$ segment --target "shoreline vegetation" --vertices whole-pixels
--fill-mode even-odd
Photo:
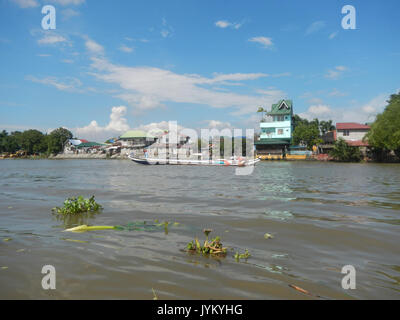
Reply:
[[[388,104],[382,113],[377,115],[375,122],[372,123],[370,130],[363,140],[368,143],[368,150],[366,159],[361,153],[359,148],[348,145],[344,140],[340,138],[334,142],[333,149],[329,154],[329,159],[320,160],[315,158],[307,159],[306,161],[366,162],[377,162],[396,163],[400,162],[400,92],[397,94],[392,94],[387,102]],[[57,160],[66,159],[127,159],[126,154],[118,154],[114,155],[104,154],[64,154],[62,153],[66,141],[73,138],[73,133],[65,128],[59,128],[46,135],[35,129],[26,130],[22,132],[18,131],[8,133],[6,130],[0,131],[0,159],[30,159],[34,160],[47,159]],[[309,121],[298,116],[294,115],[294,128],[292,140],[292,145],[300,144],[305,145],[309,151],[321,143],[323,134],[330,130],[334,127],[331,120],[327,121],[320,121],[316,119]],[[259,108],[258,112],[265,111]]]

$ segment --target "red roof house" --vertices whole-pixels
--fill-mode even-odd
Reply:
[[[336,129],[339,130],[364,130],[368,131],[370,128],[370,127],[371,126],[362,124],[351,122],[348,122],[344,123],[337,123],[336,125]]]
[[[370,129],[369,125],[351,122],[347,122],[345,123],[336,123],[336,129],[337,133],[335,139],[342,138],[351,146],[358,147],[367,147],[369,142],[364,142],[363,139]]]

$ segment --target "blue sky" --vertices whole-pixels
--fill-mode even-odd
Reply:
[[[97,140],[116,135],[130,128],[148,128],[165,125],[165,121],[176,120],[180,126],[192,128],[256,128],[260,116],[255,113],[260,104],[266,108],[283,97],[294,100],[295,113],[311,119],[315,117],[337,121],[371,121],[384,107],[388,96],[400,89],[400,44],[398,40],[400,3],[396,0],[343,1],[337,0],[311,1],[204,1],[46,0],[0,0],[0,129],[12,130],[34,128],[46,131],[62,126],[71,129],[76,136]],[[57,30],[42,30],[42,6],[50,4],[56,8]],[[343,5],[352,4],[356,10],[356,30],[344,30],[341,25]]]

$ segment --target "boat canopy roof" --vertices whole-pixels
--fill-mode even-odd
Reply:
[[[141,138],[145,138],[154,139],[155,137],[151,135],[146,133],[146,132],[139,130],[130,130],[132,131],[128,131],[119,137],[121,138],[119,139],[128,139]]]
[[[101,144],[96,142],[89,142],[85,143],[82,143],[76,146],[78,148],[89,148],[94,147],[105,146],[105,144]]]

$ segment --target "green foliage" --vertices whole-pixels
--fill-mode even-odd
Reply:
[[[236,255],[235,253],[234,257],[238,262],[240,259],[244,259],[247,260],[251,255],[247,249],[246,249],[244,253],[243,254],[239,254],[239,252],[236,252]]]
[[[27,152],[29,154],[33,154],[45,152],[47,148],[45,139],[46,139],[44,134],[37,130],[31,129],[33,130],[27,130],[22,133],[20,137],[20,142],[21,148]]]
[[[71,139],[73,136],[69,130],[62,128],[52,131],[48,136],[37,130],[27,130],[23,132],[16,131],[9,134],[4,130],[0,133],[0,153],[6,152],[10,153],[14,153],[20,150],[26,151],[28,155],[48,153],[47,154],[57,153],[62,152],[63,146],[67,139]]]
[[[322,143],[322,139],[320,137],[319,124],[318,119],[313,120],[312,122],[308,122],[307,120],[299,118],[301,119],[296,120],[296,126],[293,133],[293,143],[296,145],[302,144],[306,145],[309,150],[311,150],[313,145],[318,145],[316,144]]]
[[[195,240],[190,242],[187,244],[187,248],[189,252],[197,253],[201,253],[205,255],[211,255],[222,256],[226,255],[227,251],[227,248],[224,248],[221,242],[221,241],[220,237],[216,237],[210,241],[208,237],[211,230],[204,230],[204,232],[206,236],[206,240],[205,240],[203,245],[201,245],[199,241],[196,237]]]
[[[309,124],[308,120],[302,118],[298,115],[293,115],[292,120],[293,125],[294,129],[298,126],[302,124],[307,125]]]
[[[322,135],[323,135],[330,131],[335,130],[335,126],[333,125],[332,120],[328,120],[330,121],[320,121],[319,124],[319,128]]]
[[[357,162],[361,161],[362,157],[361,153],[358,147],[353,147],[348,145],[346,141],[342,138],[339,138],[335,143],[333,148],[330,154],[335,160],[343,162]]]
[[[55,213],[65,215],[74,215],[84,213],[94,213],[98,212],[102,210],[102,206],[95,201],[94,196],[86,200],[83,196],[78,196],[80,197],[76,197],[65,199],[63,207],[57,207],[52,209]]]
[[[400,93],[391,95],[390,99],[383,113],[378,115],[375,122],[372,124],[371,129],[365,138],[368,142],[370,146],[380,153],[386,153],[389,151],[394,151],[399,158],[400,156]]]
[[[60,153],[63,149],[63,147],[67,140],[73,138],[73,134],[68,130],[61,127],[51,132],[47,137],[47,152],[50,154],[55,154]]]
[[[313,145],[317,145],[322,143],[321,135],[323,135],[329,131],[335,130],[335,127],[332,120],[324,121],[319,121],[317,118],[311,121],[302,118],[298,115],[294,115],[292,118],[293,128],[294,128],[293,135],[293,144],[297,145],[302,144],[306,145],[309,150],[311,150]]]
[[[10,153],[14,153],[22,148],[21,145],[21,137],[22,133],[17,131],[10,134],[8,134],[4,129],[0,135],[0,151],[1,153],[5,152]]]

